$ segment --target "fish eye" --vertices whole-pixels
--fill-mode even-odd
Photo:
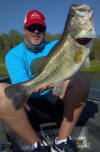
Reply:
[[[86,45],[93,39],[91,38],[78,38],[77,37],[76,42],[82,45]]]

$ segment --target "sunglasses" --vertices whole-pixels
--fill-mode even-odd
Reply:
[[[27,28],[28,31],[31,32],[35,32],[33,31],[38,30],[40,32],[45,32],[46,28],[46,27],[39,24],[34,24],[28,27]]]

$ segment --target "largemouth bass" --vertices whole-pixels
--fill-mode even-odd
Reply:
[[[92,44],[92,40],[95,36],[95,32],[93,24],[93,9],[91,9],[88,5],[82,4],[78,4],[76,5],[72,5],[69,10],[68,16],[66,21],[63,33],[61,38],[59,42],[53,47],[48,55],[35,60],[31,65],[32,73],[36,75],[36,77],[28,81],[19,83],[17,84],[11,85],[5,89],[5,92],[6,96],[12,100],[14,108],[16,109],[20,109],[27,101],[30,96],[33,92],[33,90],[42,88],[44,86],[51,84],[55,85],[56,84],[63,80],[68,79],[71,77],[78,71],[89,55],[91,48]]]

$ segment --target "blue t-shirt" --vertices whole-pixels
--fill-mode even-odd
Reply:
[[[59,41],[56,40],[48,43],[46,43],[45,48],[41,51],[37,53],[35,53],[29,50],[24,46],[24,42],[21,43],[12,49],[8,52],[5,58],[6,65],[8,72],[9,75],[11,80],[11,83],[14,84],[25,81],[29,80],[35,76],[36,75],[32,75],[30,68],[30,64],[37,58],[44,56],[47,56],[50,51],[54,45]],[[33,94],[32,96],[35,98],[42,97],[42,96],[47,94],[51,92],[51,89],[49,89],[41,93]]]

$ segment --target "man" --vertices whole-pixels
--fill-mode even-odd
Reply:
[[[42,56],[46,56],[54,45],[58,42],[54,41],[47,43],[45,40],[46,24],[44,15],[40,12],[36,10],[33,10],[29,12],[26,15],[24,23],[24,33],[25,37],[24,42],[19,44],[19,45],[14,48],[10,50],[6,56],[6,63],[8,71],[11,81],[12,84],[17,83],[22,81],[26,81],[35,76],[31,74],[30,64],[36,59]],[[61,124],[58,135],[55,140],[52,146],[51,151],[55,151],[59,152],[63,151],[68,152],[76,152],[77,150],[70,137],[75,126],[86,103],[87,97],[88,97],[89,83],[87,76],[83,73],[79,72],[73,76],[70,80],[65,81],[62,91],[61,100],[63,103],[63,116]],[[11,100],[6,97],[4,93],[4,90],[6,86],[7,88],[7,84],[1,83],[0,86],[0,119],[2,120],[14,131],[32,147],[32,151],[35,152],[49,152],[50,150],[49,146],[43,141],[40,138],[30,124],[28,120],[27,115],[23,107],[22,109],[15,111],[12,105],[12,104]],[[33,102],[38,99],[42,99],[42,103],[43,102],[43,98],[47,95],[51,93],[53,85],[52,87],[51,83],[49,86],[45,86],[42,88],[38,90],[34,90],[33,92],[32,99],[33,97]]]

